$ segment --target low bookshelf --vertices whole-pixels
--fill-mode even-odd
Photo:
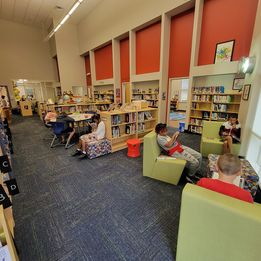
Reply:
[[[202,134],[202,120],[215,121],[224,121],[229,118],[231,114],[238,115],[240,106],[241,98],[241,93],[237,92],[225,92],[224,86],[211,86],[207,87],[193,87],[192,90],[190,112],[189,126],[188,130],[193,133]]]
[[[143,142],[143,138],[146,134],[154,129],[157,123],[157,118],[158,110],[155,108],[143,108],[145,109],[120,111],[121,110],[110,112],[101,112],[101,117],[105,124],[106,128],[106,138],[111,141],[112,145],[112,152],[114,152],[122,149],[127,148],[127,140],[133,138],[138,138]]]

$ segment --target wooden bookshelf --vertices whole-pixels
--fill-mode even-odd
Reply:
[[[193,87],[192,91],[189,122],[189,126],[188,130],[193,133],[202,134],[202,120],[217,121],[224,121],[232,114],[238,115],[241,99],[241,93],[235,92],[236,93],[230,92],[225,93],[225,88],[222,86],[213,86],[209,87]]]
[[[133,138],[138,138],[143,142],[143,138],[146,134],[154,129],[157,123],[157,118],[158,110],[155,108],[144,108],[146,109],[134,110],[123,111],[103,112],[100,113],[101,117],[105,124],[106,128],[106,138],[111,141],[112,145],[112,152],[114,152],[122,149],[127,148],[127,140]]]
[[[156,91],[150,93],[148,92],[142,92],[135,90],[134,91],[132,94],[132,101],[139,100],[146,100],[149,104],[150,107],[154,107],[157,108],[158,106],[158,92],[154,92]]]

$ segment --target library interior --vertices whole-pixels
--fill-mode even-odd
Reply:
[[[0,259],[7,261],[65,261],[69,260],[108,261],[116,260],[165,261],[232,261],[261,260],[260,244],[261,232],[261,0],[43,0],[0,0],[0,208]]]

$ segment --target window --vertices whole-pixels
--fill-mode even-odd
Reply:
[[[247,158],[250,162],[253,167],[260,177],[261,179],[261,123],[260,119],[261,111],[261,92],[259,98],[259,99],[256,110],[254,123],[250,135],[250,140],[248,149],[247,154]]]
[[[181,103],[182,102],[187,101],[188,97],[189,80],[190,79],[182,79],[181,82],[180,98]]]

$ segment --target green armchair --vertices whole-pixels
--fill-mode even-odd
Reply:
[[[182,197],[177,248],[176,261],[220,261],[222,260],[231,261],[260,260],[261,213],[261,204],[252,204],[220,194],[192,184],[187,184],[183,190]]]
[[[172,184],[177,185],[179,181],[183,171],[186,164],[185,160],[176,159],[169,157],[158,158],[160,155],[160,148],[157,142],[156,137],[156,133],[153,131],[149,133],[144,137],[143,154],[143,176],[145,176],[165,182]]]
[[[202,156],[206,157],[210,154],[216,154],[220,155],[223,154],[223,143],[224,142],[220,141],[219,130],[223,122],[207,121],[203,121],[203,127],[201,140],[200,149]],[[232,153],[236,155],[239,155],[240,147],[241,144],[237,143],[239,144],[233,144],[232,149]]]

